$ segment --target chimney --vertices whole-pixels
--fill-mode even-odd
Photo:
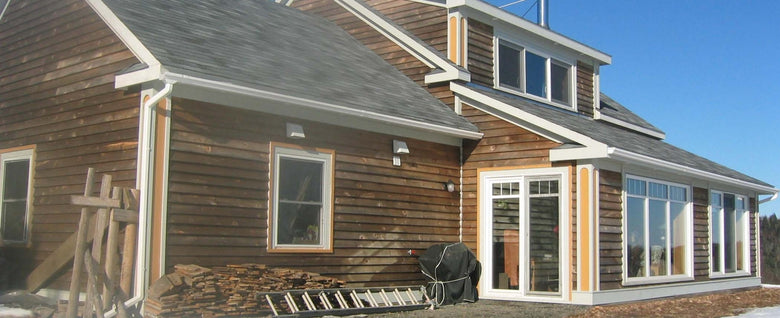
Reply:
[[[549,29],[549,7],[548,0],[538,0],[537,6],[538,10],[538,24],[543,27]]]

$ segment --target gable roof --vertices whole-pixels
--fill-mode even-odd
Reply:
[[[140,1],[104,0],[103,2],[154,57],[168,74],[173,74],[180,79],[195,78],[207,83],[221,83],[250,90],[279,94],[316,102],[324,106],[334,105],[354,112],[356,116],[368,115],[388,121],[395,119],[409,127],[435,126],[463,137],[479,138],[478,129],[465,119],[454,113],[451,109],[338,27],[327,20],[269,1],[238,0],[234,1],[204,0],[150,0]]]
[[[573,112],[539,103],[517,96],[486,87],[474,84],[466,84],[465,87],[482,95],[482,102],[489,99],[520,110],[526,113],[542,119],[569,131],[586,136],[613,149],[609,152],[620,151],[655,159],[661,162],[683,166],[692,169],[730,178],[765,188],[773,189],[772,185],[697,155],[653,137],[620,127]],[[563,148],[571,148],[573,145],[564,142]],[[520,121],[527,120],[527,118],[514,118]]]

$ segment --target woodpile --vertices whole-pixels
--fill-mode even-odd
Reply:
[[[165,318],[178,317],[219,317],[269,314],[265,302],[256,298],[257,292],[268,292],[298,289],[322,289],[343,287],[345,282],[313,273],[283,268],[270,268],[262,264],[244,264],[242,265],[230,265],[210,269],[194,265],[176,265],[174,273],[166,275],[154,283],[149,290],[145,304],[144,316]]]

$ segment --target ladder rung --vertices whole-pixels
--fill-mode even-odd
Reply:
[[[287,292],[285,295],[285,299],[287,302],[289,306],[292,313],[295,313],[299,311],[297,304],[295,302],[293,297],[290,292]]]
[[[348,304],[346,300],[342,294],[341,291],[336,291],[335,295],[338,302],[339,302],[340,308],[345,309],[349,308]]]
[[[321,291],[318,295],[320,299],[320,300],[325,308],[326,309],[331,310],[329,309],[333,309],[333,306],[329,300],[326,293],[323,291]]]
[[[303,300],[309,311],[310,310],[316,310],[316,308],[308,292],[304,292],[302,296],[301,297]]]
[[[386,306],[388,306],[388,307],[393,305],[386,293],[384,289],[381,289],[380,291],[380,295]]]
[[[361,300],[357,294],[355,290],[352,290],[350,294],[350,296],[355,304],[357,308],[364,308],[364,306]]]
[[[396,289],[393,290],[393,295],[394,295],[399,305],[405,306],[406,304],[406,303],[402,298],[400,292]]]
[[[265,295],[265,298],[269,305],[271,309],[274,314],[274,315],[278,316],[279,315],[277,310],[276,309],[270,296],[269,295]]]
[[[374,297],[370,290],[366,290],[365,293],[371,306],[374,307],[379,307],[378,303]]]
[[[419,302],[414,298],[413,293],[411,289],[412,288],[407,288],[406,293],[413,305],[414,304],[419,304]]]

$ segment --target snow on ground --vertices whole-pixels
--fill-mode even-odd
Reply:
[[[757,308],[745,313],[738,316],[733,317],[746,318],[770,317],[780,317],[780,306],[776,307]],[[762,284],[762,288],[780,288],[780,285],[776,285]]]
[[[31,311],[23,309],[15,308],[10,308],[0,305],[0,318],[23,318],[34,317],[35,315]]]

